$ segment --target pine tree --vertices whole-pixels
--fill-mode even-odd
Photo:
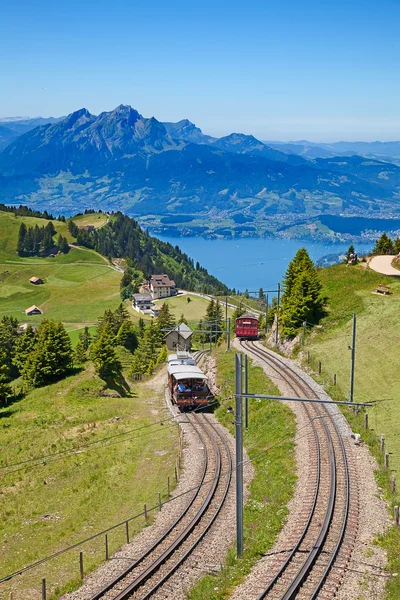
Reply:
[[[160,311],[155,321],[156,326],[157,330],[157,335],[158,343],[160,346],[163,344],[165,336],[167,335],[168,331],[172,330],[176,326],[176,322],[175,317],[171,314],[169,305],[167,303],[163,303]]]
[[[18,321],[15,317],[5,316],[0,320],[0,352],[4,352],[4,360],[7,367],[7,377],[12,378],[18,375],[18,371],[13,362],[15,356],[18,339]]]
[[[87,354],[83,345],[81,341],[79,339],[75,347],[73,357],[73,363],[78,366],[80,366],[84,364],[87,360]]]
[[[22,373],[27,360],[31,353],[33,353],[37,339],[37,334],[33,326],[30,323],[27,328],[23,333],[19,335],[15,348],[15,355],[13,359],[13,363],[17,368],[20,374]]]
[[[147,374],[152,375],[154,371],[155,366],[154,363],[153,359],[150,359],[146,372]]]
[[[71,235],[76,238],[78,234],[79,230],[78,227],[75,222],[71,219],[69,220],[68,221],[68,229]]]
[[[348,263],[350,259],[350,255],[355,253],[355,250],[353,245],[351,244],[348,249],[346,255],[346,263]]]
[[[183,313],[182,313],[180,317],[179,318],[179,323],[183,323],[187,325],[188,327],[188,322]]]
[[[116,337],[116,344],[127,348],[130,352],[134,352],[138,346],[138,339],[136,331],[133,325],[130,321],[124,321],[121,325],[119,329],[118,333]]]
[[[388,236],[386,233],[383,233],[379,239],[377,240],[373,249],[372,254],[393,254],[394,251],[393,242]]]
[[[24,254],[25,250],[25,240],[27,232],[27,228],[25,224],[21,223],[20,225],[18,237],[17,247],[17,251],[18,255],[22,256]]]
[[[92,338],[90,334],[89,329],[86,325],[83,330],[84,331],[79,333],[79,340],[83,347],[86,353],[91,343],[92,339]]]
[[[319,321],[323,313],[323,299],[321,295],[322,285],[320,281],[315,267],[306,250],[302,248],[296,254],[293,260],[289,263],[284,280],[284,293],[282,297],[282,306],[280,312],[281,331],[285,337],[292,337],[296,335],[297,331],[305,320],[315,324]]]
[[[59,247],[59,249],[63,254],[67,254],[70,250],[70,247],[66,238],[64,237],[61,238],[61,243]]]
[[[111,378],[119,375],[121,371],[122,366],[116,354],[114,349],[110,343],[108,335],[102,335],[98,340],[92,343],[90,350],[90,359],[92,360],[96,373],[103,379]]]
[[[72,365],[72,349],[70,339],[62,323],[55,323],[54,321],[45,319],[39,326],[37,334],[37,342],[33,351],[29,356],[23,368],[23,375],[25,380],[35,387],[42,386],[57,380],[67,375]]]
[[[165,345],[161,348],[161,349],[157,357],[156,366],[163,363],[167,361],[168,357],[167,349]]]
[[[394,242],[393,249],[394,254],[396,254],[396,255],[400,253],[400,238],[398,237],[397,236]]]

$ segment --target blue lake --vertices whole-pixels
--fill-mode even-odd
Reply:
[[[257,291],[261,287],[265,289],[276,289],[277,283],[281,281],[289,262],[299,248],[306,247],[312,259],[316,262],[328,255],[340,255],[347,251],[349,244],[330,244],[316,243],[293,240],[255,238],[230,240],[226,239],[207,239],[199,237],[172,237],[158,235],[159,239],[178,246],[186,253],[229,287],[241,290]],[[355,248],[359,255],[371,250],[372,244],[356,244]]]

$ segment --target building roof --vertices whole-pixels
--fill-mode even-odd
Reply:
[[[197,366],[184,364],[178,365],[170,365],[168,368],[168,373],[173,376],[176,381],[180,380],[189,379],[195,379],[206,380],[208,379],[204,374]]]
[[[152,302],[152,298],[150,294],[140,293],[136,293],[132,295],[135,300],[139,300]]]
[[[151,276],[150,280],[150,284],[154,287],[174,287],[176,286],[175,281],[169,279],[169,276],[166,274],[156,274]]]
[[[41,310],[35,305],[34,305],[30,307],[25,310],[25,313],[28,314],[31,312],[35,311],[39,311],[40,313],[41,314],[42,314]]]
[[[194,358],[188,352],[184,351],[179,351],[175,354],[170,354],[168,357],[168,364],[171,365],[187,364],[192,365],[196,365],[196,362]]]
[[[245,313],[236,319],[236,320],[245,318],[250,319],[256,319],[258,322],[258,317],[256,315],[248,313]]]
[[[180,323],[180,324],[167,333],[166,336],[167,336],[174,332],[178,333],[178,335],[184,339],[188,339],[192,335],[193,331],[184,323]]]
[[[43,281],[40,278],[36,277],[31,277],[29,280],[30,282],[35,283],[39,281]]]

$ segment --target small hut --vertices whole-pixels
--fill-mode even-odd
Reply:
[[[167,333],[165,337],[168,350],[179,350],[190,351],[191,347],[191,339],[193,332],[185,323],[181,323],[173,329]]]
[[[27,316],[36,315],[42,314],[42,311],[35,305],[33,305],[25,310],[25,313]]]

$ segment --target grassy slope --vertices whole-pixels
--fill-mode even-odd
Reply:
[[[102,226],[107,222],[108,218],[105,213],[96,213],[92,214],[85,214],[73,217],[73,221],[79,226],[94,225],[95,228],[98,228]]]
[[[250,487],[251,496],[245,507],[244,514],[244,530],[245,552],[240,560],[235,559],[235,549],[230,549],[220,576],[207,575],[194,587],[189,596],[190,600],[221,600],[228,597],[234,586],[238,584],[250,570],[255,561],[271,548],[286,519],[287,511],[287,504],[293,493],[295,481],[294,444],[295,421],[293,414],[287,407],[277,402],[251,401],[249,405],[249,428],[244,437],[244,442],[255,469],[255,476]],[[234,352],[226,353],[224,345],[215,352],[218,369],[218,380],[222,398],[230,396],[234,391],[232,385],[234,381]],[[278,392],[260,368],[252,366],[250,360],[249,381],[249,389],[253,392],[274,394]],[[226,401],[216,413],[219,420],[233,433],[232,415],[226,413]]]
[[[0,547],[6,552],[0,565],[0,577],[33,561],[56,551],[143,510],[143,503],[147,502],[148,506],[156,504],[159,490],[165,496],[167,475],[172,475],[176,457],[176,428],[165,423],[163,427],[157,426],[129,436],[122,436],[106,447],[104,443],[94,446],[88,451],[58,460],[37,468],[20,470],[4,477],[0,491]],[[99,392],[104,384],[89,368],[54,385],[32,391],[25,398],[0,411],[1,465],[24,461],[32,457],[70,448],[108,436],[134,429],[168,417],[162,396],[162,388],[159,384],[156,391],[146,383],[135,385],[134,393],[122,398],[100,397]],[[41,576],[46,576],[52,592],[64,590],[78,582],[78,549],[0,587],[0,598],[8,598],[9,590],[14,589],[17,597],[37,598]],[[85,569],[89,570],[104,559],[104,538],[83,547],[85,558]],[[124,542],[124,527],[108,534],[112,552]],[[131,531],[143,526],[143,519],[132,522]]]
[[[355,401],[367,401],[386,398],[391,399],[377,404],[368,411],[371,431],[365,432],[362,422],[363,416],[345,411],[353,429],[360,432],[369,445],[380,466],[377,476],[378,483],[385,491],[386,498],[391,506],[400,503],[400,495],[389,493],[389,473],[382,468],[383,458],[379,450],[378,437],[381,433],[385,434],[387,449],[391,452],[390,466],[398,477],[400,465],[400,383],[397,350],[400,333],[400,281],[394,278],[385,277],[361,266],[346,268],[343,264],[320,271],[325,293],[329,298],[329,314],[323,323],[323,328],[306,341],[305,351],[310,350],[314,369],[318,360],[322,361],[322,381],[326,384],[328,392],[335,398],[348,398],[350,370],[350,354],[352,319],[353,311],[357,314],[356,362],[354,397]],[[381,543],[387,548],[391,571],[400,573],[400,533],[393,529],[380,539]],[[400,596],[400,576],[388,582],[388,599],[397,600]],[[390,285],[393,293],[387,297],[371,294],[377,283]],[[332,386],[333,373],[337,374],[337,387]]]
[[[201,319],[204,319],[209,302],[207,299],[194,295],[186,294],[156,301],[155,303],[161,306],[164,302],[169,305],[172,313],[177,319],[183,314],[188,321],[197,321]],[[223,311],[223,315],[225,315],[225,306],[221,304]],[[228,308],[228,314],[231,315],[233,311]],[[190,303],[186,300],[190,298]]]
[[[20,222],[24,221],[27,225],[46,224],[46,220],[27,217],[16,217],[12,214],[0,212],[0,315],[12,315],[21,320],[26,320],[24,309],[35,303],[45,312],[43,316],[69,323],[94,322],[108,308],[115,308],[119,302],[119,282],[122,275],[108,267],[104,258],[92,250],[75,248],[66,255],[58,255],[54,258],[20,257],[15,252]],[[65,223],[53,221],[57,232],[69,238],[69,232]],[[33,275],[45,279],[45,285],[34,286],[28,282]],[[27,319],[35,323],[39,322],[44,317],[37,316]]]

